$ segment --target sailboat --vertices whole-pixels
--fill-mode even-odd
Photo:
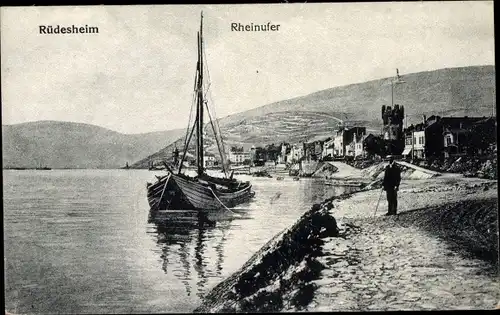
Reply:
[[[42,166],[42,164],[43,163],[39,162],[39,166],[34,168],[36,169],[34,170],[51,170],[51,168],[46,166]]]
[[[183,210],[211,210],[231,208],[248,201],[255,195],[250,182],[244,182],[234,179],[232,173],[229,177],[225,159],[224,148],[217,120],[213,121],[206,97],[210,84],[204,84],[204,67],[205,63],[203,41],[203,13],[201,13],[200,29],[198,33],[198,59],[196,69],[193,104],[196,108],[196,114],[192,128],[188,122],[188,127],[185,140],[184,151],[177,170],[173,170],[168,164],[163,162],[168,175],[158,176],[156,183],[147,183],[148,201],[152,210],[163,210],[174,211],[168,209]],[[222,162],[224,177],[214,177],[207,174],[204,163],[204,112],[205,108],[208,114]],[[195,146],[196,150],[197,176],[192,177],[182,173],[187,150],[194,132],[197,141]]]

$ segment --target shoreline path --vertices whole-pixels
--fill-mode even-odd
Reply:
[[[349,223],[359,226],[360,230],[346,239],[329,237],[323,247],[324,257],[317,257],[326,267],[321,274],[320,279],[314,281],[317,286],[313,301],[307,306],[307,311],[355,311],[378,310],[494,309],[500,299],[500,280],[491,263],[465,255],[452,249],[447,241],[430,230],[419,226],[416,214],[423,213],[422,217],[428,217],[429,212],[449,203],[469,204],[474,201],[478,204],[488,203],[496,209],[497,193],[498,189],[496,182],[474,178],[440,176],[435,178],[422,180],[403,180],[398,194],[398,216],[386,217],[387,201],[383,192],[378,210],[374,217],[375,208],[380,194],[380,189],[357,193],[346,199],[334,201],[334,206],[330,211],[340,224]],[[443,229],[443,223],[431,222],[437,230]]]

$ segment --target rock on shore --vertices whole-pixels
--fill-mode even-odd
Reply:
[[[431,171],[430,172],[426,172],[422,170],[410,168],[409,166],[399,164],[398,166],[401,170],[401,179],[427,179],[435,177],[437,175]],[[385,162],[381,163],[375,164],[366,168],[361,171],[362,177],[366,178],[379,179],[383,179],[385,169],[388,163]]]

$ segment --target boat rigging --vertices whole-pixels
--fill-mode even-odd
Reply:
[[[206,66],[203,37],[203,12],[201,18],[200,29],[197,35],[198,57],[195,76],[193,101],[191,111],[196,106],[195,118],[192,127],[190,114],[184,145],[184,151],[177,170],[173,170],[165,163],[168,174],[157,178],[157,182],[153,184],[148,183],[148,200],[152,209],[162,210],[173,209],[228,209],[250,200],[254,195],[250,182],[242,182],[232,178],[232,174],[228,176],[224,147],[218,121],[212,118],[207,95],[210,95],[210,84],[204,89],[205,69],[209,78],[209,72]],[[210,176],[205,171],[204,158],[205,144],[204,133],[204,120],[205,108],[209,118],[218,151],[221,157],[224,178]],[[196,139],[196,162],[197,176],[191,177],[181,173],[193,134]]]

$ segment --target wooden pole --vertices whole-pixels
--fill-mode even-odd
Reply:
[[[204,153],[203,138],[203,119],[204,111],[203,86],[203,41],[202,37],[203,13],[201,13],[201,19],[199,36],[198,43],[199,65],[199,71],[198,94],[198,126],[197,130],[198,144],[198,154],[197,158],[198,162],[198,177],[202,174],[204,169],[203,160]]]
[[[395,81],[391,80],[391,109],[393,109],[394,105],[394,82]]]

